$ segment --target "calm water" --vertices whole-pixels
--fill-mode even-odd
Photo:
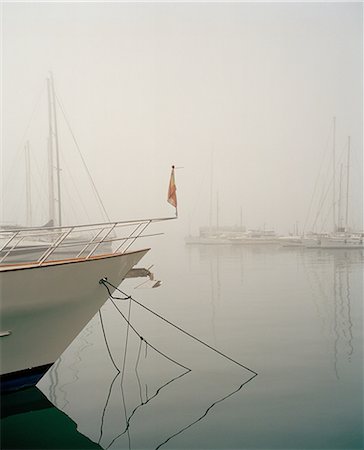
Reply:
[[[144,280],[130,280],[120,287],[141,303],[233,359],[227,359],[186,335],[133,302],[122,300],[109,301],[72,344],[38,385],[48,399],[76,423],[78,431],[105,449],[154,449],[159,447],[175,449],[363,449],[363,255],[363,251],[284,249],[276,247],[212,246],[187,246],[166,241],[160,246],[156,244],[144,264],[154,263],[156,276],[164,281],[159,289],[134,288]]]

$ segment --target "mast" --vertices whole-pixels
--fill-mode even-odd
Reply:
[[[345,223],[345,231],[348,231],[348,214],[349,194],[349,179],[350,159],[350,149],[351,139],[349,135],[348,138],[348,144],[347,163],[346,183],[346,204]]]
[[[52,72],[50,72],[50,80],[52,95],[52,101],[54,128],[54,139],[55,143],[56,161],[56,171],[57,183],[58,205],[58,225],[60,226],[62,225],[61,202],[61,196],[60,173],[60,168],[59,151],[58,128],[57,124],[56,101],[53,76]]]
[[[338,219],[337,223],[338,225],[338,231],[342,232],[342,219],[341,214],[342,196],[342,180],[343,164],[341,164],[340,167],[339,189],[338,206]]]
[[[336,196],[335,188],[336,176],[335,170],[336,162],[335,153],[336,129],[336,117],[333,117],[333,168],[333,231],[335,234],[336,230],[336,204],[335,206]]]
[[[213,220],[212,215],[213,208],[212,204],[213,200],[213,152],[211,152],[211,158],[210,177],[210,206],[209,217],[209,221],[210,235],[212,232],[212,224]]]
[[[31,194],[31,183],[30,162],[30,150],[29,141],[27,141],[25,147],[25,159],[26,181],[26,225],[31,227],[32,223],[32,215]]]
[[[48,123],[49,127],[48,136],[48,141],[47,145],[48,149],[48,176],[49,214],[49,221],[55,222],[55,195],[54,190],[53,153],[53,122],[51,102],[51,91],[50,80],[51,79],[47,78],[48,107]]]
[[[217,230],[216,230],[218,233],[219,229],[219,200],[218,191],[216,194],[216,226]]]

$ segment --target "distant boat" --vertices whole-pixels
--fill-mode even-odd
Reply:
[[[191,245],[191,244],[200,245],[222,245],[231,244],[231,239],[235,237],[240,236],[245,232],[245,228],[238,226],[223,226],[221,227],[201,227],[198,236],[187,236],[185,239],[185,243]]]
[[[281,236],[277,238],[277,242],[280,246],[285,247],[303,247],[304,245],[302,236],[296,235],[291,235],[287,236]]]
[[[337,249],[364,249],[364,233],[346,233],[337,233],[320,237],[312,240],[306,239],[304,242],[306,248]]]
[[[219,210],[218,196],[217,195],[216,204],[216,226],[212,225],[212,200],[210,203],[210,222],[211,222],[209,226],[203,226],[199,228],[199,234],[194,236],[190,235],[185,237],[185,243],[188,245],[222,245],[231,244],[231,239],[235,237],[241,236],[245,231],[245,227],[241,223],[240,225],[230,226],[226,225],[224,226],[220,225],[219,220],[220,211]]]
[[[239,226],[224,226],[220,225],[220,215],[219,196],[217,191],[216,196],[216,204],[213,206],[213,158],[211,154],[210,192],[209,211],[209,226],[200,226],[198,235],[189,235],[185,237],[185,244],[190,245],[223,245],[230,244],[230,238],[240,234],[245,231],[245,227],[243,227],[241,222]],[[242,214],[240,211],[240,223],[242,218]]]
[[[342,202],[343,192],[342,184],[343,178],[343,164],[340,165],[340,170],[338,202],[335,193],[335,189],[333,189],[333,231],[330,233],[324,233],[308,236],[303,239],[303,243],[305,247],[310,248],[335,249],[363,249],[364,245],[363,240],[364,236],[364,232],[354,231],[349,228],[349,192],[350,160],[350,137],[348,137],[347,157],[346,166],[346,188],[345,211],[344,215],[343,200]],[[333,166],[333,185],[335,186],[335,119],[334,123]],[[336,205],[337,207],[337,216],[335,215]]]
[[[278,244],[278,237],[274,230],[248,230],[248,231],[238,236],[234,236],[228,240],[233,244],[238,245],[253,245],[251,244],[258,245],[267,245]]]

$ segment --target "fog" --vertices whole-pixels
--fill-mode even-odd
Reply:
[[[177,165],[176,176],[179,219],[169,229],[177,235],[196,234],[199,227],[216,220],[217,203],[220,225],[244,224],[248,228],[272,228],[281,233],[291,232],[295,224],[301,231],[314,209],[315,199],[332,180],[333,117],[336,117],[336,193],[345,199],[346,150],[349,135],[351,139],[349,197],[349,221],[352,228],[361,229],[363,208],[363,133],[363,16],[361,3],[3,3],[2,7],[1,122],[2,223],[25,223],[25,184],[24,145],[28,140],[31,150],[33,222],[37,226],[47,220],[47,178],[46,174],[47,120],[46,77],[53,73],[57,95],[66,115],[59,113],[59,137],[61,152],[63,205],[68,222],[72,222],[72,214],[77,213],[77,221],[100,220],[100,215],[77,150],[76,141],[111,219],[121,220],[174,215],[174,208],[166,202],[171,164]],[[332,193],[328,192],[323,227],[331,228]],[[67,178],[72,187],[66,188]]]

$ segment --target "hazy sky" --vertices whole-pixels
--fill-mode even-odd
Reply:
[[[339,176],[342,163],[342,196],[344,200],[347,138],[351,136],[350,197],[350,216],[355,227],[360,229],[362,216],[363,40],[363,7],[361,2],[325,3],[124,3],[120,2],[68,3],[2,2],[1,126],[3,221],[25,223],[24,142],[29,139],[32,155],[32,189],[35,225],[46,219],[46,169],[47,123],[45,79],[51,69],[54,76],[57,94],[110,217],[115,220],[173,215],[173,208],[165,202],[171,163],[184,168],[176,172],[180,218],[174,229],[182,236],[209,222],[212,185],[214,217],[218,195],[220,224],[239,225],[241,210],[247,228],[269,227],[283,233],[290,232],[297,221],[301,228],[306,220],[318,175],[316,200],[331,181],[332,120],[336,115],[336,192],[340,191]],[[62,177],[72,183],[62,190],[68,222],[72,222],[72,212],[78,214],[78,221],[99,220],[83,169],[63,117],[59,113]],[[323,218],[331,228],[332,194],[328,192]]]

